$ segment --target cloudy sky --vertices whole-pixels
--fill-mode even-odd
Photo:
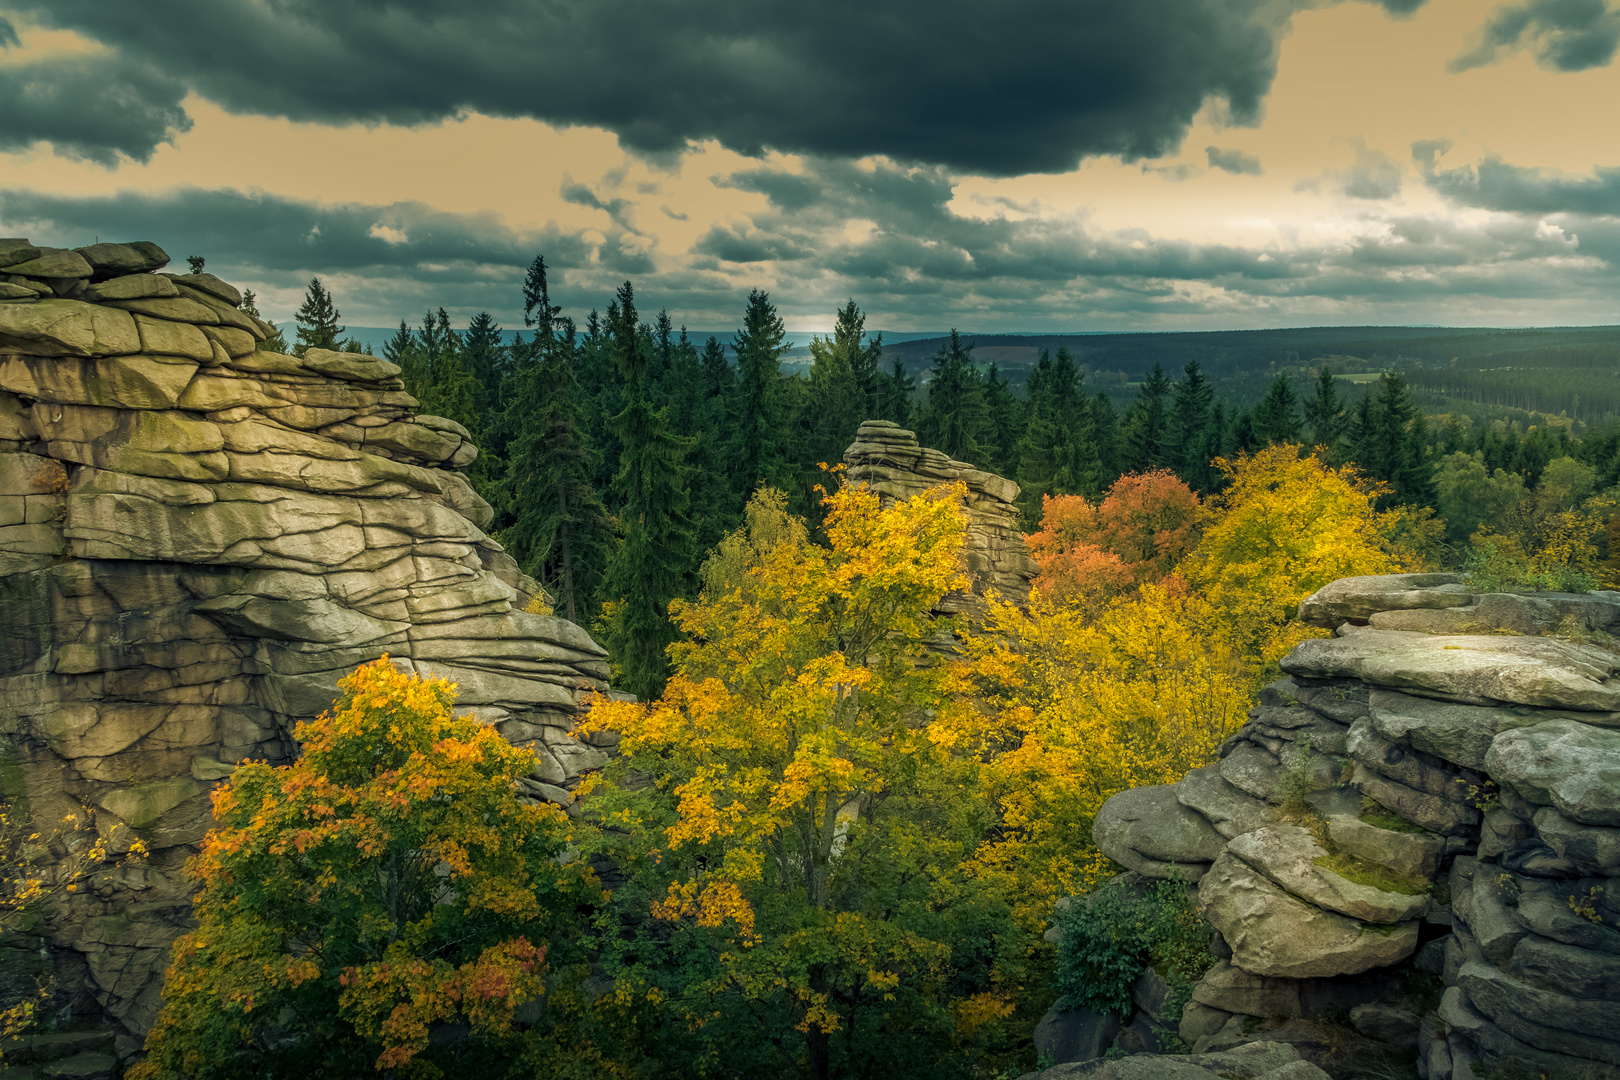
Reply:
[[[143,0],[0,0],[0,233],[56,245],[148,238],[260,293],[267,314],[286,318],[314,273],[328,281],[349,324],[381,327],[441,304],[460,320],[483,308],[514,325],[523,270],[537,252],[554,268],[555,292],[574,313],[605,304],[618,281],[634,279],[641,304],[707,330],[735,325],[749,287],[767,288],[794,330],[824,329],[847,296],[869,311],[869,326],[895,330],[1104,330],[1355,324],[1531,325],[1620,323],[1620,0],[860,0]]]

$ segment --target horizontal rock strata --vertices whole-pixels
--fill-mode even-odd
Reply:
[[[1242,1017],[1301,1017],[1347,1007],[1372,1031],[1398,1022],[1426,1077],[1445,1079],[1501,1067],[1597,1076],[1620,1067],[1620,812],[1620,594],[1479,594],[1458,574],[1414,574],[1345,579],[1327,586],[1301,604],[1301,621],[1335,630],[1335,637],[1305,641],[1281,662],[1288,676],[1266,688],[1244,727],[1220,751],[1221,760],[1167,787],[1134,790],[1108,800],[1097,817],[1092,836],[1109,857],[1139,874],[1196,879],[1201,904],[1230,958],[1208,972],[1183,1014],[1181,1033],[1197,1050],[1230,1045]],[[1406,963],[1441,976],[1447,988],[1437,1015],[1416,1029],[1386,1001],[1366,996],[1381,972]]]
[[[387,652],[402,667],[455,680],[460,708],[537,751],[538,766],[524,783],[528,797],[571,805],[570,789],[606,756],[569,734],[593,694],[607,690],[605,653],[580,628],[548,614],[543,592],[484,531],[493,515],[460,472],[477,457],[466,430],[451,420],[419,414],[393,363],[370,356],[311,349],[301,358],[259,350],[270,328],[241,310],[238,290],[210,274],[157,274],[168,258],[153,243],[104,244],[68,251],[0,240],[0,618],[0,749],[38,821],[87,816],[122,848],[138,836],[153,853],[143,866],[59,906],[45,928],[66,1019],[102,1015],[126,1036],[140,1036],[155,1017],[168,945],[188,917],[190,888],[182,867],[211,823],[208,794],[243,758],[288,761],[293,727],[329,707],[342,674]]]

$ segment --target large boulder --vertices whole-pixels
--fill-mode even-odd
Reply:
[[[1170,865],[1181,867],[1189,883],[1195,881],[1224,848],[1227,840],[1199,814],[1180,803],[1172,786],[1161,785],[1128,790],[1109,798],[1098,812],[1092,826],[1093,843],[1108,857],[1132,870],[1158,877],[1168,876]]]
[[[1486,770],[1500,783],[1510,784],[1521,795],[1532,802],[1556,807],[1566,818],[1588,825],[1620,828],[1620,730],[1603,729],[1569,720],[1551,720],[1531,727],[1506,731],[1496,736],[1486,757]]]
[[[1297,616],[1302,623],[1333,629],[1347,622],[1362,621],[1379,612],[1410,609],[1439,609],[1466,606],[1474,599],[1460,575],[1445,573],[1417,573],[1355,577],[1335,580],[1305,599],[1300,606]]]
[[[1255,975],[1301,978],[1354,974],[1397,963],[1411,955],[1418,945],[1418,925],[1415,921],[1393,925],[1370,924],[1326,911],[1296,898],[1231,853],[1220,855],[1200,882],[1199,895],[1205,917],[1231,947],[1233,964]]]
[[[1350,881],[1327,867],[1328,854],[1305,829],[1291,825],[1267,826],[1231,840],[1228,850],[1292,895],[1324,909],[1334,911],[1368,923],[1398,923],[1421,918],[1431,906],[1428,895],[1391,891]]]
[[[1339,638],[1305,640],[1280,662],[1283,670],[1297,677],[1359,679],[1374,686],[1431,692],[1472,704],[1504,703],[1593,711],[1620,711],[1620,684],[1610,679],[1620,668],[1620,655],[1592,646],[1548,638],[1471,635],[1443,636],[1368,628],[1355,630]]]

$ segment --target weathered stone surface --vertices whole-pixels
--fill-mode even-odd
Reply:
[[[1326,909],[1369,923],[1395,923],[1421,918],[1429,908],[1430,900],[1426,895],[1409,895],[1385,891],[1350,881],[1319,864],[1328,854],[1305,829],[1291,825],[1271,825],[1232,839],[1227,849],[1294,896]]]
[[[1540,637],[1443,636],[1363,628],[1341,638],[1306,640],[1282,660],[1282,669],[1295,676],[1326,678],[1354,677],[1376,686],[1434,692],[1474,704],[1505,703],[1595,711],[1620,710],[1620,686],[1610,679],[1620,668],[1620,655],[1585,645]]]
[[[141,346],[133,317],[127,313],[75,300],[49,299],[26,305],[0,305],[0,352],[18,352],[41,356],[107,356],[140,352]],[[4,376],[0,376],[0,387],[25,394],[28,390],[15,390]]]
[[[203,272],[199,272],[174,277],[176,284],[206,293],[238,308],[242,302],[242,295],[238,289],[214,275]]]
[[[180,294],[178,289],[169,279],[158,275],[142,273],[132,273],[92,284],[87,291],[86,298],[93,302],[102,302],[141,299],[177,298]]]
[[[112,278],[121,275],[143,274],[148,271],[156,270],[167,264],[169,258],[159,247],[149,243],[126,244],[112,243],[99,243],[75,249],[92,268],[97,279]]]
[[[1207,819],[1216,831],[1229,839],[1276,821],[1276,816],[1270,807],[1225,780],[1214,765],[1190,772],[1172,788],[1178,801]]]
[[[1462,965],[1457,982],[1473,1007],[1507,1033],[1529,1045],[1547,1051],[1620,1065],[1620,1041],[1605,1036],[1620,1038],[1620,1029],[1615,1026],[1616,1009],[1612,1002],[1583,1000],[1527,984],[1490,965],[1471,961]]]
[[[1297,978],[1353,974],[1399,962],[1416,950],[1419,925],[1415,922],[1392,926],[1373,926],[1316,908],[1292,896],[1232,854],[1222,854],[1199,883],[1200,900],[1205,916],[1233,949],[1233,964],[1253,974]]]
[[[1363,620],[1378,612],[1403,609],[1433,609],[1465,606],[1473,599],[1459,575],[1443,573],[1419,573],[1346,578],[1330,583],[1301,602],[1298,619],[1308,624],[1333,629],[1348,621]]]
[[[1145,873],[1144,864],[1173,864],[1189,867],[1189,881],[1221,853],[1227,842],[1202,816],[1182,805],[1171,787],[1161,785],[1130,790],[1111,797],[1096,815],[1092,831],[1093,841],[1104,854],[1130,869]]]
[[[1514,949],[1507,967],[1512,975],[1527,982],[1581,999],[1620,1002],[1620,955],[1578,947],[1529,934],[1520,940]]]
[[[1374,826],[1356,817],[1345,814],[1335,814],[1328,818],[1329,836],[1340,849],[1364,861],[1388,868],[1398,874],[1413,878],[1431,878],[1437,873],[1444,848],[1444,841],[1437,835],[1399,832]]]
[[[1262,1017],[1296,1017],[1301,1015],[1300,985],[1297,979],[1269,978],[1244,971],[1225,959],[1214,965],[1195,986],[1192,992],[1192,1001],[1223,1012]]]
[[[1179,1055],[1142,1054],[1115,1059],[1057,1065],[1038,1073],[1026,1074],[1018,1080],[1212,1080],[1326,1080],[1327,1074],[1301,1058],[1298,1050],[1286,1043],[1250,1042],[1224,1051]]]
[[[1388,1005],[1375,1003],[1357,1006],[1351,1009],[1349,1015],[1352,1026],[1365,1037],[1387,1046],[1413,1048],[1417,1047],[1420,1018],[1407,1010]]]
[[[1494,708],[1466,705],[1375,689],[1369,697],[1370,715],[1374,728],[1387,739],[1433,755],[1469,769],[1483,770],[1491,742],[1499,732],[1520,727],[1532,726],[1549,718],[1547,713],[1526,707]]]
[[[1035,1030],[1034,1041],[1037,1053],[1055,1063],[1083,1062],[1100,1058],[1112,1045],[1121,1028],[1120,1018],[1112,1013],[1104,1013],[1089,1009],[1064,1010],[1054,1007],[1044,1015]]]
[[[1523,797],[1541,805],[1552,805],[1571,820],[1593,826],[1620,827],[1620,731],[1597,728],[1569,720],[1550,720],[1529,728],[1506,731],[1496,736],[1486,759],[1486,769],[1496,781],[1509,784]]]
[[[6,267],[6,271],[11,274],[39,278],[68,279],[89,278],[94,273],[91,265],[81,254],[73,250],[44,248],[39,250],[35,258],[26,261],[14,263]]]

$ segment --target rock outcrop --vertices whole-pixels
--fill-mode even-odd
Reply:
[[[58,906],[39,932],[58,986],[58,1013],[108,1020],[128,1043],[153,1022],[169,943],[188,919],[191,888],[182,867],[211,823],[208,793],[244,758],[287,761],[294,725],[325,710],[343,673],[386,652],[402,667],[458,682],[460,708],[537,751],[538,768],[524,784],[530,796],[569,806],[580,775],[604,763],[604,752],[570,735],[592,692],[607,690],[605,654],[579,627],[549,615],[541,588],[483,531],[493,515],[460,472],[478,453],[460,424],[419,413],[394,364],[370,356],[311,349],[301,358],[258,350],[270,328],[241,310],[238,290],[210,274],[156,274],[168,259],[153,243],[101,244],[69,252],[0,239],[0,646],[0,776],[39,822],[76,814],[124,847],[140,837],[152,856]]]
[[[1031,582],[1039,571],[1028,551],[1019,524],[1019,513],[1013,502],[1020,492],[1017,483],[920,446],[914,433],[890,421],[870,420],[862,423],[844,457],[850,482],[867,485],[887,500],[905,500],[945,483],[960,481],[967,487],[965,504],[970,516],[964,544],[964,559],[971,583],[971,590],[948,593],[937,609],[946,615],[962,615],[981,622],[987,613],[986,597],[1023,604],[1027,601]]]
[[[1573,1076],[1620,1074],[1620,696],[1620,594],[1477,594],[1456,574],[1415,574],[1338,580],[1303,602],[1299,617],[1336,635],[1304,642],[1281,662],[1287,676],[1265,688],[1246,725],[1220,749],[1220,761],[1171,786],[1130,791],[1108,801],[1097,817],[1093,837],[1109,857],[1141,875],[1167,877],[1172,865],[1193,881],[1223,959],[1200,982],[1181,1018],[1181,1036],[1199,1052],[1231,1047],[1291,1018],[1347,1009],[1359,1029],[1401,1031],[1427,1080],[1461,1080],[1481,1069],[1520,1068]],[[1438,1005],[1422,1023],[1403,1004],[1399,971],[1432,973],[1444,986]]]

